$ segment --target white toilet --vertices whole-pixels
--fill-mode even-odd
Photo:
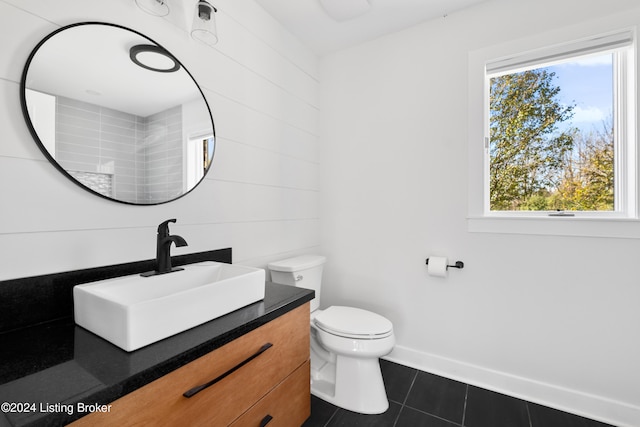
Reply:
[[[377,414],[385,412],[389,406],[379,364],[379,358],[391,352],[395,343],[392,323],[382,316],[362,309],[340,306],[332,306],[324,310],[319,310],[322,273],[325,257],[313,255],[305,255],[268,264],[272,282],[315,290],[315,298],[311,302],[310,324],[311,328],[311,393],[316,396],[341,408],[364,414]]]

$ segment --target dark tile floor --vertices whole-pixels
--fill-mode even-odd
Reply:
[[[469,385],[387,361],[381,359],[381,367],[388,397],[390,402],[390,407],[385,413],[378,415],[366,415],[354,413],[337,407],[313,396],[312,401],[311,416],[302,427],[370,427],[549,427],[605,427],[610,425],[577,416]]]

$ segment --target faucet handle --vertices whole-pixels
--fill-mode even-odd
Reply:
[[[169,219],[165,221],[164,221],[160,224],[159,225],[157,230],[158,234],[165,236],[169,236],[169,231],[168,224],[171,223],[176,223],[177,221],[175,218],[173,219]]]

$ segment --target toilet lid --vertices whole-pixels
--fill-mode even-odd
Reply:
[[[389,337],[392,333],[392,323],[387,319],[380,315],[364,310],[351,307],[335,306],[331,306],[317,315],[314,320],[317,327],[331,334],[346,337],[360,339],[375,339]]]

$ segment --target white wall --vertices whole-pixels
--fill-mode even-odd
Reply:
[[[348,304],[376,311],[393,320],[398,345],[389,358],[429,371],[619,425],[640,426],[640,287],[638,268],[640,241],[636,239],[593,238],[479,233],[467,232],[467,136],[468,54],[473,50],[589,21],[596,27],[600,19],[617,20],[623,25],[640,24],[640,9],[636,0],[605,2],[598,0],[525,1],[497,0],[322,58],[321,65],[321,185],[322,251],[329,258],[325,271],[322,305]],[[465,269],[452,271],[447,279],[428,277],[424,261],[429,255],[442,255],[465,262]]]
[[[377,311],[393,320],[399,345],[391,357],[410,365],[622,425],[640,425],[640,344],[638,340],[640,288],[635,267],[640,250],[639,240],[467,233],[467,55],[470,50],[600,17],[633,7],[619,17],[640,23],[636,0],[495,1],[323,58],[319,84],[317,60],[251,0],[217,0],[219,43],[215,50],[191,41],[185,31],[192,11],[177,7],[167,19],[154,18],[139,11],[132,0],[0,0],[0,280],[154,257],[156,224],[170,217],[179,218],[171,231],[187,239],[190,247],[174,249],[175,254],[232,246],[236,262],[258,266],[297,253],[321,251],[329,257],[324,280],[323,304],[346,303]],[[98,198],[70,183],[45,160],[28,133],[19,106],[19,80],[27,55],[42,37],[64,25],[91,19],[124,25],[150,36],[175,54],[202,86],[215,118],[217,141],[213,170],[195,191],[174,203],[145,207],[121,205]],[[427,276],[423,260],[434,253],[465,261],[466,267],[443,280]]]
[[[234,248],[234,262],[262,266],[272,260],[309,251],[316,251],[319,244],[319,160],[317,136],[318,96],[317,59],[252,0],[220,0],[216,2],[219,42],[215,50],[191,40],[187,31],[196,1],[171,0],[172,12],[166,19],[149,16],[138,9],[133,0],[100,1],[96,0],[0,0],[0,280],[151,258],[155,257],[155,236],[157,224],[170,217],[179,219],[170,231],[184,237],[190,245],[185,248],[173,248],[173,254],[179,254],[228,247]],[[31,137],[20,110],[19,91],[21,72],[30,52],[43,37],[61,26],[82,21],[102,21],[126,26],[147,35],[171,51],[186,67],[202,87],[213,114],[217,138],[213,169],[197,189],[175,202],[157,206],[129,206],[101,199],[72,184],[45,160]]]

